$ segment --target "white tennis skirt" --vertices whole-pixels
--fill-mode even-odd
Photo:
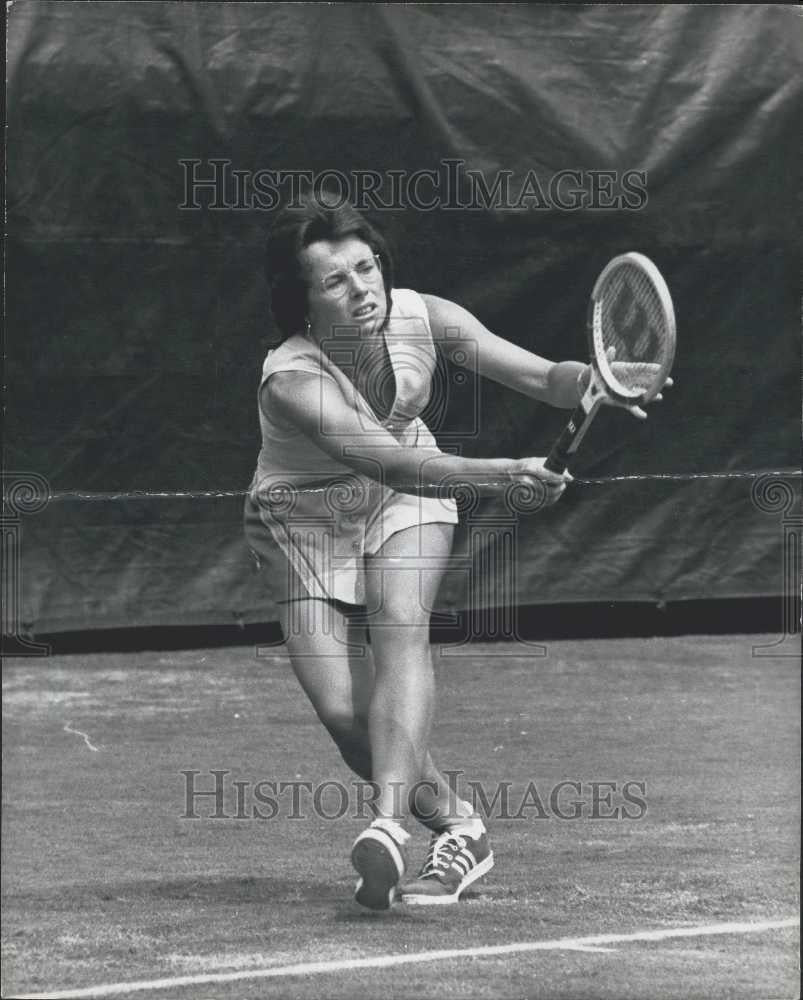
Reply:
[[[366,604],[364,556],[376,554],[392,535],[404,529],[430,523],[458,523],[457,505],[454,500],[416,496],[395,491],[355,472],[321,483],[291,484],[278,473],[253,482],[246,499],[244,515],[246,539],[259,567],[271,574],[270,585],[279,595],[278,602],[306,596],[334,600],[353,605]],[[416,423],[415,447],[437,448],[435,437],[419,417]],[[307,593],[299,593],[298,580]]]

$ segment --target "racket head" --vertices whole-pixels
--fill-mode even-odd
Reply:
[[[589,305],[588,326],[589,346],[592,362],[609,394],[615,399],[633,405],[648,403],[659,393],[671,370],[674,360],[676,337],[675,313],[667,285],[655,264],[641,253],[628,252],[612,259],[601,272],[594,286]],[[608,356],[611,348],[615,351],[614,357]]]

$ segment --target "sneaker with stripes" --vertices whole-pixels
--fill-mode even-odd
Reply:
[[[355,900],[362,906],[375,910],[388,909],[395,898],[397,886],[404,874],[406,865],[404,847],[410,836],[401,826],[392,819],[378,818],[355,839],[351,854],[352,863],[360,877],[355,888]]]
[[[476,880],[492,869],[494,862],[493,854],[489,847],[486,831],[480,819],[455,827],[438,834],[433,833],[427,858],[417,878],[403,885],[401,891],[402,902],[413,905],[446,905],[458,902],[461,893]]]

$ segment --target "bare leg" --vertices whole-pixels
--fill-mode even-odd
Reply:
[[[378,786],[377,810],[382,815],[403,821],[413,801],[417,801],[417,812],[427,818],[427,825],[438,830],[468,810],[451,792],[445,777],[434,767],[428,748],[435,698],[434,679],[429,642],[430,609],[433,605],[451,547],[453,525],[438,523],[413,527],[393,534],[374,558],[368,557],[366,577],[371,620],[371,637],[376,673],[369,714],[373,777]],[[433,782],[434,789],[420,783]],[[426,552],[426,560],[420,559],[420,552]]]
[[[340,611],[325,602],[310,598],[282,606],[282,627],[294,672],[323,724],[332,737],[347,765],[363,780],[371,781],[373,777],[371,746],[369,735],[369,707],[374,688],[375,666],[366,626],[352,621]],[[416,791],[413,802],[413,812],[424,825],[434,830],[441,830],[456,819],[470,814],[470,810],[451,789],[447,779],[436,767],[427,750],[421,775],[422,783]],[[325,620],[328,628],[321,628]]]
[[[368,710],[374,683],[374,665],[364,626],[354,625],[340,610],[325,602],[308,597],[283,606],[282,627],[293,670],[323,724],[334,740],[344,760],[355,773],[366,781],[371,781],[372,770],[368,723]]]

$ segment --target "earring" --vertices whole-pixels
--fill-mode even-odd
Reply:
[[[305,335],[310,338],[311,332],[311,326],[310,322],[308,318],[305,319]]]

